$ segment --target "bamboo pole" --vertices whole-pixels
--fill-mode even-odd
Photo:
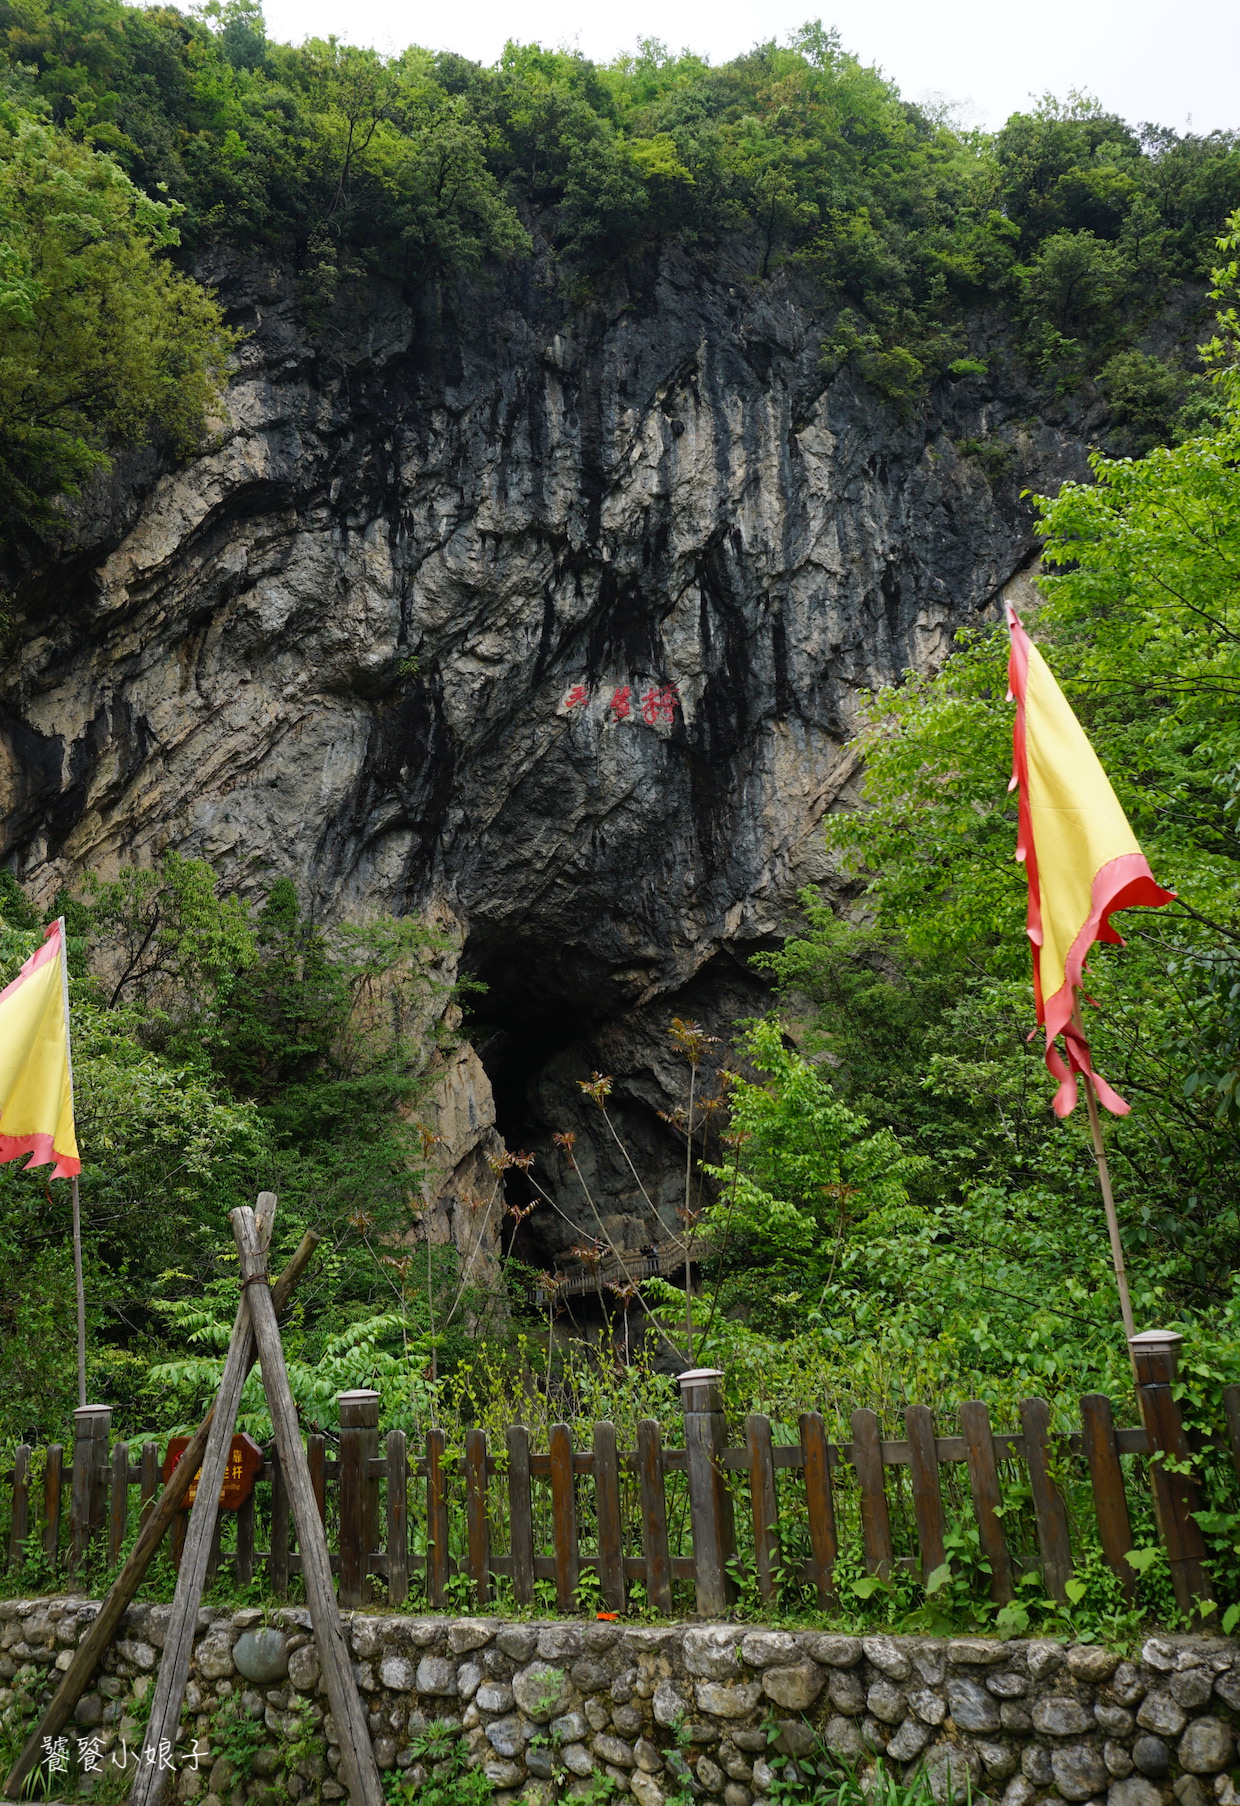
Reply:
[[[1131,1305],[1124,1257],[1094,1085],[1089,1074],[1082,1074],[1098,1179],[1104,1203],[1113,1264],[1126,1340],[1130,1340],[1136,1333]],[[1084,1035],[1079,996],[1074,992],[1073,1023],[1084,1042]]]
[[[161,1542],[176,1517],[202,1461],[213,1416],[212,1410],[201,1423],[151,1510],[134,1547],[58,1685],[57,1690],[4,1784],[3,1798],[20,1799],[26,1779],[44,1756],[44,1738],[55,1738],[69,1722]],[[307,1233],[272,1291],[273,1309],[281,1315],[312,1257],[321,1237],[312,1231]],[[252,1335],[247,1340],[247,1363],[252,1366],[256,1357]]]
[[[365,1709],[358,1691],[340,1620],[325,1533],[318,1511],[266,1277],[266,1267],[253,1212],[243,1206],[229,1213],[240,1258],[244,1305],[249,1309],[278,1450],[301,1553],[303,1579],[330,1709],[340,1741],[342,1777],[355,1806],[385,1806]]]
[[[241,1393],[249,1368],[250,1317],[244,1296],[239,1303],[206,1445],[178,1573],[172,1608],[137,1770],[130,1795],[130,1806],[158,1806],[171,1770],[160,1758],[175,1749],[186,1682],[192,1657],[198,1613],[210,1563],[221,1489],[225,1478]],[[276,1195],[265,1191],[259,1195],[254,1215],[258,1240],[264,1254],[269,1243],[276,1207]]]
[[[72,1231],[75,1278],[79,1408],[86,1407],[86,1328],[79,1181],[75,1172],[71,1177]],[[68,986],[67,957],[67,929],[64,915],[59,918],[61,991],[65,1028],[65,1042],[71,1113],[73,1108],[72,1031]]]
[[[72,1229],[76,1302],[77,1344],[77,1364],[79,1408],[86,1407],[86,1332],[81,1219],[78,1174],[71,1175]]]

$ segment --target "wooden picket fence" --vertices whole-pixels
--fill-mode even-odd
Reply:
[[[1180,1605],[1211,1597],[1194,1480],[1182,1469],[1195,1453],[1173,1394],[1178,1337],[1151,1331],[1133,1341],[1142,1426],[1117,1427],[1105,1395],[1082,1397],[1078,1432],[1055,1432],[1047,1403],[1034,1397],[1019,1406],[1020,1429],[996,1434],[979,1400],[958,1407],[959,1435],[939,1435],[928,1407],[907,1407],[904,1440],[884,1440],[874,1411],[855,1411],[850,1442],[830,1442],[821,1413],[801,1414],[796,1443],[775,1443],[769,1417],[748,1416],[743,1446],[729,1446],[719,1373],[702,1369],[679,1377],[683,1412],[675,1439],[652,1419],[638,1424],[635,1450],[621,1451],[613,1424],[594,1423],[588,1447],[576,1446],[570,1425],[553,1425],[546,1451],[532,1450],[527,1429],[513,1425],[498,1450],[479,1429],[466,1431],[462,1453],[450,1456],[444,1431],[431,1428],[416,1453],[399,1429],[380,1439],[378,1394],[364,1390],[339,1395],[339,1440],[312,1433],[306,1441],[313,1490],[329,1536],[342,1606],[356,1606],[381,1594],[396,1608],[415,1596],[432,1609],[483,1607],[501,1597],[570,1612],[587,1603],[623,1613],[635,1592],[661,1613],[723,1614],[746,1578],[763,1600],[798,1582],[826,1609],[836,1601],[836,1568],[844,1556],[883,1578],[901,1565],[925,1577],[946,1560],[949,1524],[972,1521],[995,1603],[1011,1601],[1022,1570],[1037,1565],[1050,1595],[1063,1600],[1075,1565],[1069,1499],[1087,1491],[1098,1547],[1127,1594],[1134,1588],[1132,1502],[1144,1518],[1149,1497]],[[71,1462],[61,1447],[17,1449],[10,1476],[9,1564],[14,1573],[39,1570],[44,1585],[87,1578],[116,1559],[161,1487],[159,1445],[109,1444],[110,1410],[89,1406],[77,1413]],[[262,1574],[271,1593],[285,1596],[300,1568],[279,1461],[271,1451],[241,1509],[220,1515],[213,1567],[228,1566],[241,1587]],[[1226,1423],[1212,1440],[1240,1478],[1240,1386],[1224,1393]],[[1031,1526],[1027,1552],[1013,1546],[1016,1495]]]

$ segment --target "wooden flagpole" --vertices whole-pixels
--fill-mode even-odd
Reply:
[[[86,1329],[79,1180],[75,1172],[71,1177],[72,1225],[76,1302],[77,1340],[77,1358],[79,1409],[86,1406]],[[67,935],[65,917],[59,918],[60,940],[60,958],[68,1072],[71,1108],[73,1103],[72,1041],[67,975]]]
[[[368,1725],[342,1629],[324,1528],[319,1514],[266,1277],[266,1261],[256,1228],[254,1213],[244,1206],[229,1213],[240,1258],[243,1307],[248,1309],[258,1350],[263,1380],[302,1559],[302,1575],[330,1710],[338,1732],[342,1775],[354,1806],[384,1806],[383,1792]]]
[[[244,1297],[238,1303],[235,1322],[206,1445],[177,1578],[172,1607],[138,1768],[130,1794],[130,1806],[156,1806],[163,1795],[180,1724],[182,1703],[192,1655],[198,1615],[217,1522],[219,1496],[225,1477],[242,1390],[249,1367],[250,1319]],[[254,1214],[257,1235],[264,1252],[269,1242],[277,1201],[274,1193],[260,1192]]]
[[[1098,1178],[1105,1208],[1113,1265],[1126,1339],[1130,1341],[1136,1332],[1131,1305],[1124,1257],[1094,1085],[1089,1074],[1082,1074]],[[1084,1042],[1084,1034],[1079,995],[1074,992],[1073,1023]]]
[[[211,1410],[197,1430],[142,1527],[136,1543],[63,1676],[52,1699],[4,1784],[4,1798],[20,1798],[26,1779],[44,1755],[44,1738],[55,1738],[69,1722],[74,1709],[88,1685],[163,1538],[174,1521],[202,1461],[215,1409]],[[272,1289],[272,1303],[278,1317],[283,1311],[312,1257],[321,1237],[308,1230],[290,1262]],[[247,1372],[257,1358],[252,1335],[247,1335]]]
[[[77,1363],[79,1408],[86,1407],[86,1332],[79,1180],[76,1172],[71,1178],[72,1214],[72,1229],[76,1298],[77,1344]]]

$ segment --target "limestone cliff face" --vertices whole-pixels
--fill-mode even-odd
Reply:
[[[798,886],[823,876],[817,825],[853,777],[848,732],[858,694],[942,656],[957,625],[980,617],[1032,555],[1031,519],[1017,495],[1084,469],[1080,436],[1037,420],[1001,356],[905,419],[845,371],[829,379],[819,362],[822,321],[790,281],[733,282],[669,255],[645,283],[573,311],[525,271],[409,306],[379,287],[347,295],[313,340],[298,323],[290,282],[278,269],[208,269],[246,334],[218,440],[193,463],[170,471],[139,459],[81,508],[76,548],[25,582],[23,638],[0,695],[0,853],[43,895],[84,866],[146,860],[168,845],[210,858],[245,893],[287,872],[320,914],[443,908],[464,926],[466,963],[491,987],[480,1011],[495,1028],[485,1055],[505,1136],[544,1147],[551,1128],[580,1128],[582,1164],[617,1235],[640,1244],[653,1219],[596,1115],[585,1114],[575,1081],[597,1068],[617,1075],[616,1105],[648,1161],[652,1206],[672,1210],[679,1159],[656,1115],[679,1082],[665,1036],[672,1014],[693,1015],[721,1033],[762,999],[746,957],[788,917]],[[997,436],[1011,448],[1001,481],[956,446]],[[574,1228],[543,1210],[542,1252],[574,1240]]]

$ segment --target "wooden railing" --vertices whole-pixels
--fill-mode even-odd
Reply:
[[[600,1258],[597,1267],[592,1268],[581,1261],[573,1271],[556,1271],[557,1297],[564,1298],[625,1289],[647,1278],[672,1276],[687,1267],[697,1268],[711,1257],[714,1249],[702,1238],[669,1238],[640,1251]]]
[[[431,1608],[483,1606],[502,1596],[568,1611],[589,1602],[622,1613],[638,1587],[650,1607],[719,1616],[747,1584],[765,1601],[790,1586],[807,1588],[821,1608],[835,1603],[840,1565],[890,1581],[900,1567],[926,1578],[949,1558],[952,1527],[974,1529],[994,1603],[1012,1601],[1021,1572],[1037,1568],[1051,1596],[1063,1600],[1083,1540],[1094,1540],[1126,1595],[1134,1593],[1134,1517],[1164,1545],[1180,1606],[1212,1597],[1191,1463],[1204,1453],[1240,1475],[1240,1387],[1228,1388],[1220,1434],[1191,1447],[1173,1393],[1177,1337],[1152,1332],[1134,1343],[1142,1427],[1117,1427],[1105,1395],[1081,1398],[1079,1431],[1056,1432],[1045,1400],[1022,1402],[1018,1429],[995,1433],[979,1400],[958,1407],[958,1434],[939,1435],[928,1407],[907,1407],[904,1439],[885,1439],[873,1410],[852,1413],[850,1442],[831,1442],[821,1413],[801,1414],[796,1442],[776,1443],[769,1417],[748,1416],[743,1446],[729,1445],[719,1373],[705,1369],[680,1375],[683,1446],[652,1419],[637,1424],[635,1449],[621,1451],[613,1424],[595,1423],[583,1448],[567,1423],[552,1426],[547,1450],[535,1450],[523,1425],[509,1427],[501,1448],[472,1428],[455,1454],[442,1430],[430,1429],[416,1452],[400,1429],[380,1440],[378,1393],[341,1394],[338,1447],[317,1433],[306,1440],[313,1488],[331,1543],[343,1606],[373,1598],[376,1581],[394,1608],[417,1593]],[[110,1411],[90,1406],[77,1414],[71,1463],[60,1448],[18,1448],[10,1478],[9,1564],[48,1585],[81,1580],[114,1563],[160,1489],[159,1445],[109,1444]],[[228,1566],[241,1586],[263,1574],[272,1593],[285,1595],[300,1569],[279,1462],[271,1451],[241,1509],[220,1515],[212,1567]]]

